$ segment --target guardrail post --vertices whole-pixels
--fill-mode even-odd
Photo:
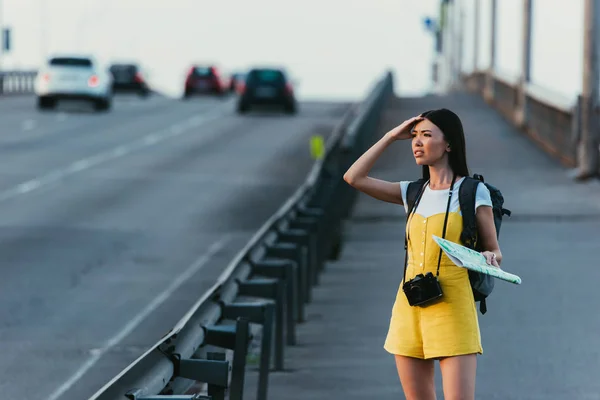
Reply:
[[[306,276],[307,274],[305,260],[303,256],[302,248],[300,244],[285,242],[277,242],[266,247],[266,258],[286,259],[294,262],[296,266],[295,287],[296,313],[295,317],[300,323],[305,321],[305,301],[304,297],[306,290]]]
[[[228,382],[227,382],[229,371],[229,364],[227,361],[227,374],[225,384],[226,385],[214,384],[209,383],[207,391],[209,396],[211,400],[225,400],[225,395]],[[226,357],[225,353],[215,352],[211,352],[207,354],[208,360],[216,361],[225,362]]]
[[[293,261],[278,259],[266,259],[256,262],[248,259],[248,263],[252,266],[252,274],[267,277],[281,279],[285,284],[285,297],[286,309],[285,313],[286,325],[286,341],[288,345],[296,345],[295,318],[295,302],[295,270],[298,266]]]
[[[321,258],[322,262],[320,266],[322,270],[325,264],[325,260],[333,260],[338,258],[341,247],[341,227],[340,220],[341,210],[341,205],[335,201],[340,183],[343,183],[342,174],[338,171],[338,167],[330,165],[324,170],[320,184],[322,188],[321,192],[312,198],[310,204],[313,210],[317,210],[320,227],[319,234],[319,241],[321,248]]]
[[[275,305],[273,301],[264,301],[262,302],[256,302],[248,303],[244,302],[227,304],[221,303],[223,319],[228,319],[247,318],[250,322],[263,325],[261,343],[259,373],[259,377],[257,395],[257,400],[267,400],[268,378],[272,342]]]
[[[315,241],[312,240],[310,231],[306,229],[286,229],[284,230],[278,230],[278,237],[284,242],[291,242],[301,245],[302,261],[304,269],[304,292],[303,296],[305,303],[309,303],[312,298],[312,284],[313,282],[311,272],[311,262],[314,266],[316,256]]]
[[[242,400],[243,394],[243,386],[245,374],[245,368],[249,339],[249,321],[245,318],[238,318],[235,325],[216,325],[204,327],[205,333],[205,344],[233,350],[232,372],[230,388],[230,399],[235,400]]]
[[[237,281],[239,295],[244,296],[271,299],[275,301],[275,321],[274,360],[275,370],[280,371],[284,370],[284,282],[278,279],[260,278],[254,278],[248,281]]]
[[[289,228],[293,230],[305,230],[310,232],[310,247],[312,251],[309,252],[311,257],[308,270],[308,278],[310,285],[317,286],[319,283],[319,276],[318,272],[322,269],[321,266],[322,259],[321,257],[322,251],[320,243],[319,226],[319,219],[312,217],[299,217],[291,220],[289,223]]]
[[[233,346],[234,354],[232,365],[232,377],[230,385],[230,400],[242,400],[243,398],[246,362],[250,337],[249,332],[249,323],[248,319],[242,318],[238,318],[235,329],[236,329],[235,341]]]
[[[322,197],[317,209],[313,208],[313,214],[318,211],[320,224],[322,228],[319,233],[319,241],[322,247],[322,257],[321,270],[324,270],[326,260],[334,260],[338,258],[341,251],[342,243],[342,236],[341,219],[343,212],[343,204],[336,201],[337,196],[341,182],[345,184],[340,176],[330,174],[326,183],[323,184],[327,186],[326,194]]]
[[[328,188],[326,193],[322,195],[319,202],[313,202],[317,204],[304,205],[300,206],[297,211],[297,216],[301,218],[313,218],[317,220],[317,229],[316,231],[318,243],[320,249],[318,254],[320,255],[319,271],[322,272],[325,266],[324,259],[330,259],[330,252],[332,241],[330,220],[327,207],[330,204],[331,192]]]

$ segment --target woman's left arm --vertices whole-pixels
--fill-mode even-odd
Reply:
[[[502,254],[499,247],[494,221],[492,207],[488,206],[477,207],[476,216],[479,238],[478,240],[481,242],[481,247],[484,251],[482,253],[486,258],[487,263],[497,267],[500,266],[502,259]]]

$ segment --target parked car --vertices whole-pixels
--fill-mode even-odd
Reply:
[[[150,95],[150,90],[143,73],[140,67],[136,64],[130,63],[132,64],[112,64],[109,69],[113,78],[113,93],[124,92],[133,92],[138,94],[143,97]]]
[[[213,65],[204,66],[196,65],[190,68],[186,77],[184,89],[184,99],[196,94],[213,94],[222,95],[228,92],[229,87],[229,83],[217,66]]]
[[[59,100],[66,99],[72,99],[85,100],[93,103],[96,110],[104,111],[110,109],[112,102],[112,75],[91,56],[68,55],[51,57],[39,71],[34,83],[34,90],[38,100],[38,109],[53,109]]]
[[[297,103],[292,84],[284,70],[276,68],[256,68],[249,71],[242,92],[239,97],[238,101],[237,110],[240,113],[245,113],[255,106],[274,106],[282,108],[288,113],[292,114],[297,112]]]

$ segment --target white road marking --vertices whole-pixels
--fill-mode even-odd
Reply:
[[[192,117],[183,123],[179,123],[164,130],[149,134],[142,138],[124,145],[120,145],[113,149],[87,158],[76,161],[66,167],[58,169],[28,181],[21,183],[14,187],[0,192],[0,201],[6,200],[32,191],[49,184],[57,182],[70,175],[81,172],[111,160],[123,157],[135,151],[154,145],[171,138],[178,136],[195,128],[222,117],[227,114],[225,111],[218,112],[212,111],[210,114]]]
[[[128,322],[127,325],[112,337],[100,348],[95,349],[90,353],[90,357],[86,361],[72,376],[53,392],[47,399],[50,400],[57,400],[80,380],[101,358],[105,354],[117,345],[139,326],[141,322],[157,309],[183,284],[187,281],[203,267],[208,263],[212,257],[224,247],[229,239],[226,235],[218,241],[211,245],[207,252],[200,257],[151,302]]]

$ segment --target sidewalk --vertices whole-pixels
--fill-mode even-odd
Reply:
[[[596,309],[600,299],[597,283],[600,279],[600,263],[596,252],[600,249],[600,182],[574,183],[567,176],[567,171],[514,129],[480,99],[470,94],[456,94],[451,96],[393,100],[387,110],[380,129],[382,133],[412,116],[431,108],[450,107],[462,118],[467,136],[470,173],[479,173],[504,192],[506,207],[513,211],[513,217],[503,223],[500,239],[505,269],[522,277],[523,285],[517,286],[499,281],[488,303],[488,313],[480,318],[484,351],[478,363],[477,399],[578,399],[600,399],[600,382],[596,376],[600,361],[600,314]],[[402,276],[404,215],[403,207],[376,201],[361,194],[353,215],[346,225],[346,238],[341,259],[328,265],[314,294],[313,302],[307,306],[307,322],[297,327],[298,346],[286,347],[286,372],[270,374],[269,399],[301,400],[404,399],[393,359],[383,348],[392,306]],[[372,176],[395,181],[418,178],[420,171],[415,164],[408,141],[393,145],[377,163]],[[246,399],[255,399],[256,372],[248,371]],[[439,368],[436,364],[437,398],[443,398]]]

